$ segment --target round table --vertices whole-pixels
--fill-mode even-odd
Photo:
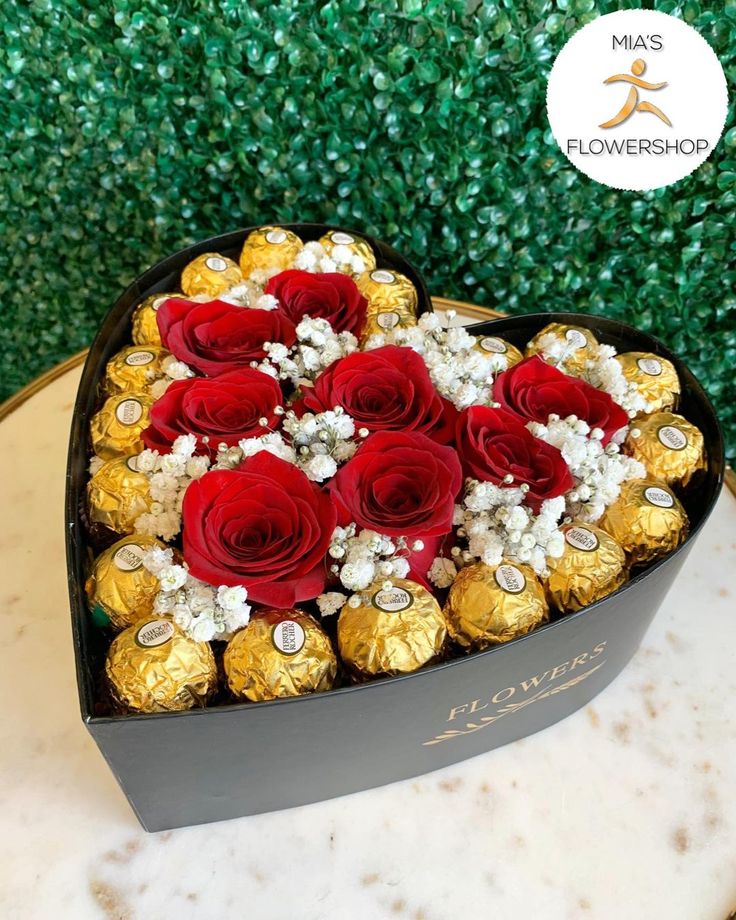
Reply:
[[[298,809],[153,835],[143,832],[81,721],[75,684],[63,541],[63,491],[68,429],[81,367],[74,359],[34,383],[0,410],[3,507],[1,613],[2,685],[10,692],[0,716],[2,824],[0,915],[4,918],[117,918],[269,918],[396,918],[400,920],[517,920],[526,916],[549,920],[653,920],[723,920],[736,904],[736,728],[732,715],[736,673],[733,631],[736,559],[736,499],[727,489],[631,665],[593,704],[536,736],[418,779]]]

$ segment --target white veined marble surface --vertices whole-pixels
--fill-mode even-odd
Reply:
[[[76,693],[63,550],[63,497],[66,442],[79,369],[44,389],[1,423],[0,477],[3,513],[0,535],[0,683],[5,695],[0,713],[1,917],[5,920],[106,918],[110,920],[229,920],[320,920],[324,918],[422,920],[723,920],[736,906],[736,604],[736,500],[726,491],[637,655],[621,676],[588,707],[536,736],[416,780],[294,810],[153,835],[143,832],[81,721]]]

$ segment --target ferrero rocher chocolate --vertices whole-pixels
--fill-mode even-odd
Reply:
[[[151,501],[148,476],[136,470],[135,456],[114,459],[103,464],[91,477],[87,485],[88,515],[91,523],[100,524],[122,534],[133,533],[135,520],[139,515],[150,511]]]
[[[408,314],[416,316],[418,304],[418,297],[417,290],[409,279],[398,271],[380,268],[362,273],[356,279],[357,286],[368,302],[367,309],[367,314],[369,318],[378,314],[392,311],[398,314]]]
[[[533,570],[527,565],[505,562],[494,566],[478,563],[461,569],[451,587],[444,610],[450,636],[465,649],[479,650],[525,635],[549,619],[549,609],[544,590]]]
[[[671,486],[687,486],[695,474],[706,469],[706,459],[703,434],[682,416],[669,412],[659,412],[637,418],[632,424],[624,445],[624,451],[644,465],[649,478],[660,480]]]
[[[85,587],[90,608],[93,612],[100,611],[107,617],[111,626],[117,630],[123,629],[144,618],[150,618],[153,612],[153,603],[159,588],[159,580],[142,565],[144,552],[156,546],[165,549],[165,545],[154,538],[143,534],[136,534],[123,538],[107,549],[96,558]]]
[[[665,484],[651,480],[632,480],[622,483],[620,495],[606,510],[598,525],[613,537],[623,548],[630,566],[646,564],[674,550],[687,537],[689,526],[687,515],[681,503]]]
[[[157,321],[157,313],[159,308],[164,301],[171,298],[187,299],[180,293],[158,293],[148,297],[137,306],[132,317],[132,340],[137,345],[161,345],[161,339]]]
[[[552,603],[561,613],[572,612],[603,598],[617,589],[627,580],[626,560],[624,551],[615,539],[600,528],[592,525],[574,522],[563,526],[564,540],[564,550],[562,556],[547,560],[550,573],[546,580],[547,595]]]
[[[505,369],[509,369],[522,361],[524,356],[521,351],[512,344],[501,338],[493,336],[477,336],[474,349],[489,356],[494,355],[505,356],[507,360],[507,365]]]
[[[170,356],[170,352],[160,346],[151,345],[144,347],[134,345],[123,349],[110,359],[106,367],[105,390],[111,395],[127,392],[145,392],[157,380],[164,376],[162,365],[163,360]]]
[[[280,272],[293,266],[294,261],[304,246],[303,242],[295,233],[277,226],[264,226],[250,233],[244,243],[239,260],[240,266],[243,276],[247,279],[256,270],[270,271],[276,269]]]
[[[106,676],[113,700],[122,711],[144,712],[181,711],[204,705],[217,689],[217,670],[214,656],[209,643],[196,641],[190,638],[169,619],[159,618],[129,626],[113,640],[107,655]]]
[[[357,606],[346,604],[340,612],[337,630],[338,643],[341,656],[347,667],[359,677],[364,678],[411,672],[419,669],[441,653],[447,636],[447,625],[439,604],[427,589],[409,580],[392,578],[390,589],[383,582],[376,582],[359,596],[360,602]]]
[[[241,269],[234,261],[217,253],[206,253],[199,256],[189,263],[182,271],[181,280],[182,292],[191,297],[205,295],[214,299],[220,294],[232,287],[243,282],[244,278]]]
[[[224,666],[228,685],[235,698],[254,701],[269,700],[328,690],[333,686],[337,672],[337,660],[329,638],[313,618],[298,608],[260,610],[252,616],[246,627],[236,633],[229,642],[224,654]]]
[[[140,434],[149,424],[149,413],[153,400],[150,396],[142,393],[123,392],[108,398],[100,409],[93,417],[90,424],[90,432],[93,450],[96,455],[105,460],[137,453],[145,448]]]
[[[366,240],[344,231],[331,230],[318,240],[331,258],[335,247],[341,247],[350,251],[351,256],[356,256],[362,261],[363,265],[358,271],[354,271],[353,274],[360,274],[365,271],[371,271],[376,268],[376,257],[370,245]]]
[[[390,310],[386,310],[366,317],[361,336],[361,342],[365,342],[370,336],[378,334],[385,335],[390,335],[399,329],[403,329],[418,325],[414,314]]]
[[[531,339],[526,348],[526,358],[543,352],[543,346],[539,344],[543,336],[553,335],[565,349],[560,365],[561,369],[572,375],[580,375],[585,368],[588,360],[594,358],[598,345],[596,337],[587,328],[557,323],[550,323]]]
[[[615,360],[620,364],[625,380],[635,384],[639,393],[649,404],[649,412],[670,410],[676,407],[681,390],[680,383],[675,367],[669,360],[651,353],[641,352],[629,352],[616,355]]]

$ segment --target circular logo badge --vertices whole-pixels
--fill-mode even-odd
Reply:
[[[281,228],[268,231],[265,238],[268,243],[276,245],[282,244],[286,240],[287,236],[286,232]]]
[[[397,313],[392,311],[379,313],[376,318],[376,322],[379,327],[385,329],[391,329],[399,324],[400,319]]]
[[[116,551],[113,556],[113,561],[115,565],[120,571],[129,572],[138,570],[143,565],[143,550],[140,545],[133,543],[127,543]]]
[[[413,597],[410,592],[402,588],[397,587],[393,587],[388,590],[380,590],[373,595],[372,599],[372,603],[374,607],[385,612],[398,612],[409,608],[413,602]]]
[[[659,487],[647,487],[644,491],[644,496],[647,502],[656,507],[667,509],[674,507],[674,497],[667,491]]]
[[[213,271],[220,272],[224,271],[227,267],[227,263],[223,258],[217,257],[210,257],[206,259],[205,264],[209,269]]]
[[[586,336],[580,331],[576,329],[568,329],[565,334],[566,342],[567,340],[569,346],[576,350],[586,347],[588,343]]]
[[[274,626],[272,630],[272,641],[275,648],[283,654],[288,655],[295,655],[303,648],[305,641],[305,632],[301,624],[293,620],[284,620]]]
[[[143,406],[137,399],[131,398],[127,398],[119,403],[115,411],[116,418],[122,424],[128,426],[136,424],[142,416],[143,412]]]
[[[352,244],[356,241],[353,236],[347,233],[340,231],[331,233],[331,238],[333,243],[340,245],[348,245]]]
[[[484,351],[496,354],[505,354],[507,351],[507,346],[501,339],[494,337],[484,337],[479,341],[480,348]]]
[[[650,376],[659,376],[662,372],[662,364],[657,358],[639,358],[637,361],[637,365],[642,372]]]
[[[147,622],[139,627],[135,635],[135,641],[138,646],[145,648],[154,648],[165,644],[174,636],[174,625],[170,620],[156,619]]]
[[[682,450],[687,446],[688,442],[687,436],[678,428],[670,425],[660,426],[657,432],[658,439],[663,446],[669,449],[678,451]]]
[[[370,278],[375,281],[382,284],[389,284],[394,283],[396,279],[394,274],[390,271],[382,269],[371,271]]]
[[[515,566],[511,564],[500,564],[494,572],[494,577],[498,585],[504,592],[512,594],[521,594],[526,586],[526,580],[524,574]]]
[[[139,472],[138,467],[138,456],[134,455],[126,458],[125,463],[128,469],[135,473]]]
[[[124,363],[129,366],[144,366],[151,363],[154,359],[154,355],[149,351],[136,351],[127,356]]]
[[[568,544],[575,549],[587,552],[595,551],[599,545],[599,541],[596,534],[584,527],[577,526],[569,528],[565,532],[565,539]]]
[[[547,111],[554,138],[571,163],[587,176],[612,188],[643,191],[667,186],[689,175],[711,155],[723,131],[729,100],[723,68],[707,41],[694,28],[666,13],[638,9],[617,11],[593,20],[573,35],[561,50],[550,73],[547,91]]]

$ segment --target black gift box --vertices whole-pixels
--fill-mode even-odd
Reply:
[[[247,229],[199,243],[157,264],[129,287],[108,314],[91,349],[79,387],[70,440],[66,510],[68,574],[81,715],[145,829],[152,831],[219,820],[314,802],[428,772],[494,748],[547,727],[586,704],[616,676],[632,656],[716,502],[723,479],[723,444],[714,410],[697,381],[680,360],[655,339],[619,322],[575,314],[536,314],[478,323],[472,332],[501,336],[521,347],[548,322],[572,323],[591,329],[601,341],[623,351],[650,351],[670,359],[678,369],[683,389],[679,411],[703,431],[708,452],[708,471],[682,498],[691,520],[691,535],[677,551],[636,576],[616,593],[577,613],[559,619],[518,640],[476,654],[447,661],[414,674],[338,689],[326,693],[254,704],[233,704],[179,713],[144,715],[100,715],[100,677],[108,639],[92,622],[86,606],[84,584],[91,553],[83,523],[83,506],[87,476],[89,419],[99,403],[98,388],[107,360],[130,340],[130,316],[136,304],[149,294],[177,288],[180,269],[197,254],[212,250],[236,257]],[[419,288],[421,309],[432,309],[422,277],[392,249],[372,239],[380,264],[406,273]],[[303,239],[317,239],[328,228],[318,225],[290,225]]]

